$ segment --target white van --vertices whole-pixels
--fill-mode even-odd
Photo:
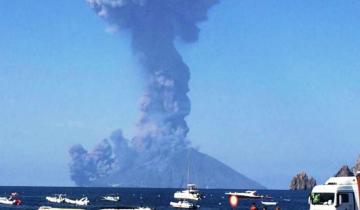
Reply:
[[[324,185],[319,185],[314,187],[309,197],[310,210],[360,210],[359,201],[360,175],[360,171],[358,171],[356,177],[332,177],[328,179]]]

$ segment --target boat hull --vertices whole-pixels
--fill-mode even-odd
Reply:
[[[278,202],[266,201],[262,201],[261,203],[266,206],[275,206],[279,203]]]
[[[89,201],[86,199],[74,200],[66,198],[64,199],[65,203],[76,205],[80,206],[84,206],[88,205]]]
[[[184,202],[178,201],[180,202],[170,202],[170,206],[174,208],[190,209],[195,209],[199,207],[199,206],[193,204],[188,202]]]
[[[62,203],[66,200],[64,198],[54,197],[46,197],[46,200],[53,203]]]
[[[4,197],[0,197],[0,204],[11,205],[15,205],[15,202],[17,201],[13,200],[9,200],[9,199]]]
[[[174,193],[174,198],[177,199],[195,200],[196,201],[200,200],[200,194],[196,193],[182,192],[178,192]]]

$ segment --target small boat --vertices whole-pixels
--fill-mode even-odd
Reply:
[[[0,204],[9,205],[19,205],[21,204],[21,200],[17,198],[17,193],[10,193],[12,194],[8,197],[10,198],[4,197],[0,197]]]
[[[240,198],[242,198],[257,199],[264,198],[264,196],[263,195],[259,195],[255,192],[257,191],[252,191],[248,190],[250,191],[240,192],[231,192],[225,193],[226,195],[231,196],[236,196]]]
[[[261,201],[262,204],[266,206],[276,206],[278,203],[279,202],[273,201]]]
[[[14,205],[15,200],[11,200],[10,198],[2,197],[0,197],[0,204],[13,205]]]
[[[170,202],[170,206],[174,208],[178,208],[191,209],[195,209],[201,207],[198,205],[196,205],[185,200],[181,201],[175,202]]]
[[[197,201],[201,199],[201,195],[195,184],[188,184],[187,187],[187,189],[182,191],[178,191],[174,193],[174,198],[176,199],[180,199],[193,200]]]
[[[104,200],[108,201],[117,202],[121,199],[120,198],[119,196],[104,196],[103,199]]]
[[[80,206],[85,206],[89,204],[89,201],[87,197],[82,197],[84,198],[72,200],[72,199],[65,198],[64,202],[70,204],[72,204]]]
[[[61,194],[51,197],[52,196],[46,196],[46,200],[53,203],[64,203],[65,201],[65,197]]]

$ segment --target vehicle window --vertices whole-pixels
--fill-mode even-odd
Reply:
[[[339,193],[339,200],[338,198],[339,204],[345,203],[348,203],[349,201],[349,194],[345,193],[341,193],[340,195]]]
[[[310,198],[311,204],[316,205],[332,205],[334,201],[335,194],[333,193],[311,193]]]

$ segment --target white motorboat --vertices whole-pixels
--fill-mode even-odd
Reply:
[[[13,205],[15,204],[15,200],[11,200],[10,198],[2,197],[0,197],[0,204]]]
[[[240,192],[231,192],[225,193],[226,195],[231,196],[236,196],[240,198],[242,198],[257,199],[264,198],[264,196],[262,195],[258,195],[257,196],[256,191],[252,191],[248,190],[250,191]]]
[[[53,203],[64,203],[65,201],[65,197],[61,194],[51,197],[52,196],[46,196],[46,200]]]
[[[11,194],[8,198],[6,197],[0,197],[0,204],[9,205],[19,205],[21,204],[21,200],[17,198],[17,193],[11,193]]]
[[[178,191],[174,193],[174,198],[176,199],[193,200],[197,201],[201,199],[201,195],[195,184],[188,184],[187,187],[187,189],[182,191]]]
[[[117,202],[121,199],[120,198],[119,196],[104,196],[103,199],[104,200],[108,201]]]
[[[199,208],[201,206],[197,205],[196,205],[185,200],[181,201],[175,202],[170,202],[170,206],[174,208],[178,208],[191,209]]]
[[[266,206],[276,206],[278,203],[279,202],[273,201],[261,201],[262,204]]]
[[[89,201],[87,197],[84,197],[80,199],[74,199],[76,200],[65,198],[64,202],[70,204],[72,204],[80,206],[85,206],[89,204]]]

